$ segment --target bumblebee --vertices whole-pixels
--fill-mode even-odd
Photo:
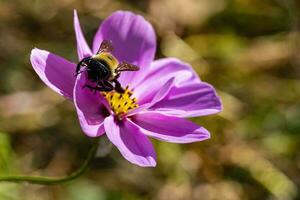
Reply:
[[[112,42],[105,39],[101,44],[97,54],[83,59],[77,64],[76,71],[76,76],[82,72],[87,70],[88,79],[92,82],[96,83],[96,86],[86,85],[84,86],[95,91],[110,91],[114,90],[119,93],[124,93],[124,90],[121,85],[117,79],[118,79],[122,71],[138,71],[139,67],[124,61],[120,63],[118,61],[112,54],[113,49]]]

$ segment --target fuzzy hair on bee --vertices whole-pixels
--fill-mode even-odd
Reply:
[[[85,85],[85,87],[95,91],[110,91],[114,90],[119,93],[124,93],[125,90],[122,87],[118,79],[122,71],[135,71],[139,70],[139,67],[124,61],[120,63],[112,54],[113,49],[112,42],[107,40],[103,40],[97,53],[97,54],[82,59],[77,65],[76,72],[76,76],[82,72],[87,70],[88,79],[92,82],[96,84],[92,86],[90,85]]]

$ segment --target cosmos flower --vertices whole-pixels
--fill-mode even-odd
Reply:
[[[201,141],[209,138],[210,134],[206,129],[184,118],[214,114],[220,111],[222,106],[214,88],[207,83],[201,81],[190,65],[174,58],[166,58],[154,60],[156,48],[156,36],[151,24],[145,20],[142,16],[136,15],[130,12],[120,11],[115,12],[102,22],[94,38],[92,49],[88,45],[83,35],[76,11],[74,11],[74,25],[77,44],[77,50],[79,61],[98,52],[102,40],[111,40],[114,47],[113,55],[120,61],[126,61],[140,67],[140,71],[132,72],[123,72],[118,80],[126,90],[124,94],[113,92],[96,92],[84,87],[89,81],[86,72],[74,77],[76,64],[45,50],[33,49],[31,55],[31,61],[33,68],[46,85],[55,91],[73,102],[75,106],[83,132],[90,137],[98,137],[105,134],[108,138],[119,150],[122,155],[130,162],[140,166],[148,167],[156,165],[156,154],[149,137],[168,142],[179,143],[189,143]]]

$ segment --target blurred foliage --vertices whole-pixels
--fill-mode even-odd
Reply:
[[[13,173],[14,173],[14,169],[13,160],[14,156],[12,151],[10,138],[8,134],[0,132],[0,175],[7,175]],[[19,194],[19,188],[16,184],[10,183],[2,183],[0,189],[0,199],[5,199],[10,200],[17,199]],[[10,191],[14,191],[13,193]]]
[[[0,168],[0,174],[19,173],[38,175],[64,175],[76,169],[84,159],[89,148],[89,139],[84,136],[80,128],[72,105],[46,87],[35,74],[29,62],[30,51],[35,46],[56,53],[73,61],[77,62],[72,20],[72,9],[77,8],[87,40],[91,41],[101,21],[112,12],[119,9],[130,10],[143,15],[153,24],[157,33],[158,45],[157,58],[169,56],[177,57],[191,64],[203,80],[212,84],[218,89],[224,104],[224,111],[218,115],[191,119],[208,128],[213,136],[211,140],[193,144],[181,145],[153,141],[158,155],[158,166],[153,169],[139,168],[128,163],[115,148],[103,142],[90,171],[74,182],[55,186],[42,186],[26,184],[14,184],[0,183],[0,200],[30,199],[49,200],[55,199],[124,200],[150,199],[161,200],[233,200],[282,199],[286,200],[299,199],[300,179],[300,49],[300,3],[296,0],[151,0],[142,1],[130,0],[1,0],[0,5],[0,67]]]

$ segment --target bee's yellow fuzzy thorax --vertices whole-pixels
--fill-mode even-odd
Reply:
[[[131,98],[132,93],[127,86],[124,93],[118,93],[114,91],[110,92],[102,92],[102,94],[107,100],[111,108],[116,115],[121,115],[127,113],[128,111],[133,109],[139,106],[136,102],[137,102],[137,99],[135,98]]]
[[[111,53],[105,52],[101,52],[101,53],[94,55],[93,58],[97,60],[104,60],[108,65],[112,71],[114,71],[118,65],[118,61]]]

